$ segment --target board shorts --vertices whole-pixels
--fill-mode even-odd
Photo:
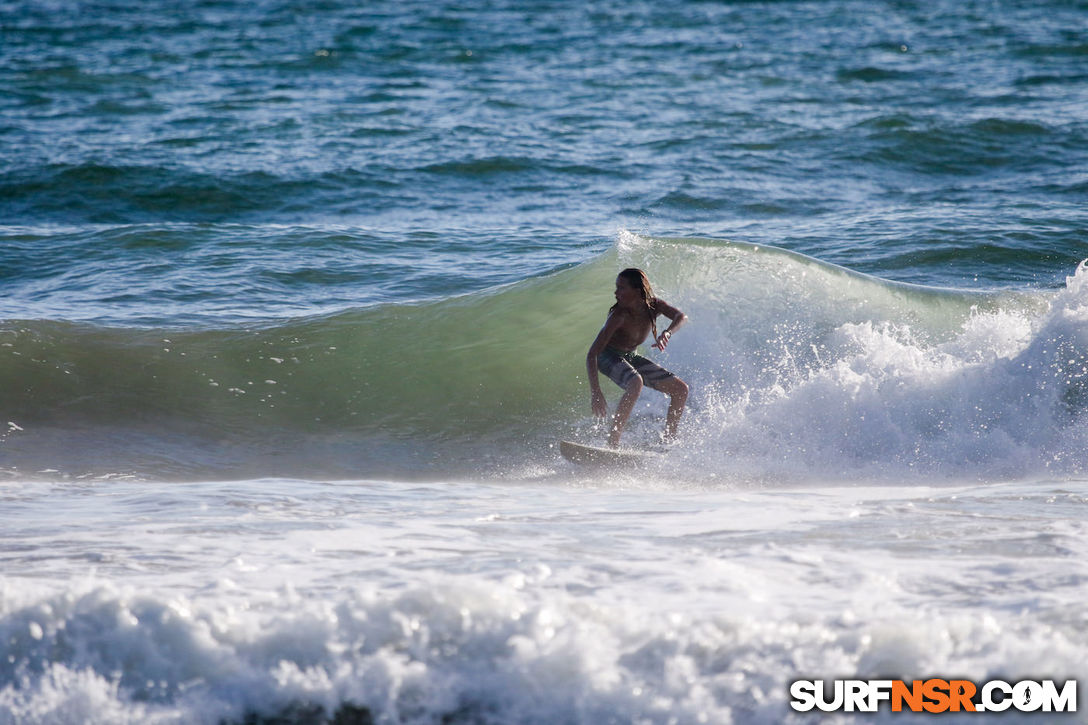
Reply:
[[[604,351],[599,354],[597,360],[599,371],[605,375],[622,388],[625,388],[636,375],[640,375],[645,385],[658,390],[660,384],[670,379],[675,378],[675,374],[648,359],[633,352],[625,352],[607,346]]]

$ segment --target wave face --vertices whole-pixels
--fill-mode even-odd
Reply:
[[[307,472],[331,475],[482,473],[518,461],[551,462],[555,437],[598,435],[588,414],[583,355],[608,311],[614,274],[625,265],[647,268],[661,296],[684,308],[692,320],[660,359],[694,386],[685,438],[674,457],[697,475],[847,476],[1009,476],[1078,473],[1088,370],[1088,272],[1080,266],[1061,290],[1036,293],[973,293],[892,283],[780,249],[705,239],[654,239],[623,232],[616,248],[579,266],[476,293],[422,303],[382,305],[257,328],[178,330],[111,328],[55,320],[6,322],[0,332],[0,408],[6,413],[5,467],[26,474],[45,469],[71,474],[131,473],[150,477]],[[664,413],[665,399],[648,390],[635,413],[628,439],[637,445],[653,441]]]

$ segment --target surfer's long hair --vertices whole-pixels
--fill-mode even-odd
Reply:
[[[645,304],[652,328],[653,338],[656,342],[658,334],[656,324],[657,313],[655,304],[656,300],[649,279],[645,272],[637,268],[628,268],[621,271],[618,276],[622,278],[633,288],[639,290]],[[610,314],[618,307],[618,303],[609,308]]]

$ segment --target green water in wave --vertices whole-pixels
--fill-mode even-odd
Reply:
[[[626,234],[616,248],[584,264],[538,278],[433,302],[378,306],[256,329],[168,330],[95,327],[85,324],[29,322],[7,325],[0,333],[0,376],[20,383],[0,389],[0,409],[24,431],[8,439],[9,454],[47,430],[93,431],[97,437],[113,429],[176,440],[198,464],[210,450],[231,449],[215,456],[250,458],[271,446],[288,459],[317,438],[335,438],[356,451],[355,465],[398,465],[406,451],[450,451],[467,444],[475,451],[534,445],[590,426],[583,357],[612,303],[612,282],[619,268],[633,264],[652,269],[659,293],[688,312],[692,320],[660,358],[694,385],[693,410],[712,392],[720,398],[797,382],[834,359],[836,329],[872,319],[910,327],[920,344],[935,345],[953,336],[974,311],[1010,306],[1021,311],[1046,308],[1038,297],[982,294],[922,288],[886,282],[783,250],[711,240],[657,240]],[[359,452],[378,439],[404,442],[378,462]],[[613,401],[618,392],[606,383]],[[647,394],[648,406],[660,403]]]

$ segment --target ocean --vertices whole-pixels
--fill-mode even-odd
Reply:
[[[857,713],[795,710],[790,685],[806,680],[948,680],[1088,682],[1088,4],[1082,0],[783,1],[449,0],[0,0],[0,724],[103,723],[517,725],[854,723]],[[678,442],[639,467],[578,467],[559,456],[559,439],[603,445],[608,431],[591,414],[584,356],[607,315],[618,270],[642,267],[660,295],[690,317],[664,352],[646,351],[692,386]],[[1080,712],[896,713],[886,701],[866,722],[1088,722]],[[646,389],[624,436],[625,446],[659,449],[667,399]],[[611,407],[621,391],[602,381]]]

